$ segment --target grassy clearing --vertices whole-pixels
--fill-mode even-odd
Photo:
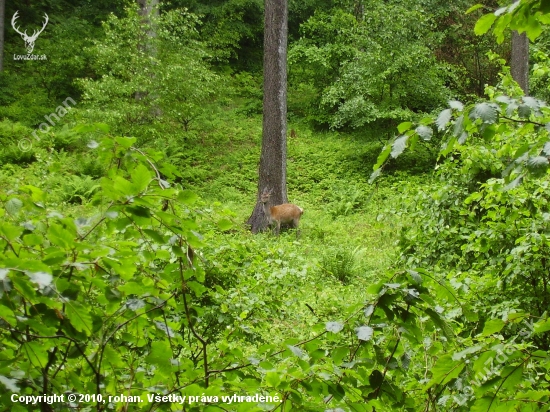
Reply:
[[[243,288],[250,288],[250,279],[244,277],[256,276],[259,282],[257,288],[265,288],[260,294],[266,302],[270,299],[284,301],[285,312],[271,321],[269,340],[279,341],[289,337],[304,337],[309,335],[311,326],[321,320],[339,320],[346,308],[365,302],[367,286],[378,279],[395,260],[396,244],[402,220],[398,213],[404,194],[387,180],[374,187],[367,183],[372,164],[366,159],[374,159],[382,146],[378,143],[369,143],[366,138],[332,133],[317,134],[293,125],[299,137],[288,140],[288,180],[289,200],[306,209],[301,221],[301,236],[297,239],[294,230],[283,232],[279,238],[270,233],[251,235],[244,224],[253,209],[257,190],[257,169],[260,151],[261,118],[250,118],[226,132],[227,139],[205,139],[206,145],[196,145],[196,154],[192,168],[183,172],[189,175],[188,185],[198,193],[206,204],[230,211],[237,230],[226,239],[227,243],[246,244],[252,254],[261,250],[270,252],[267,264],[263,268],[264,274],[242,271],[238,283]],[[269,284],[271,276],[285,277],[287,290],[270,293]],[[242,263],[244,267],[254,257],[248,256]],[[208,259],[216,259],[215,252]]]

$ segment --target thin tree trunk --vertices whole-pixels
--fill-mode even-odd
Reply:
[[[267,227],[267,221],[262,205],[259,201],[260,193],[266,188],[272,191],[270,200],[272,205],[287,203],[286,176],[286,170],[287,88],[287,49],[288,9],[287,0],[266,0],[265,4],[264,51],[264,84],[262,148],[259,169],[258,200],[252,214],[247,222],[251,227],[252,233],[256,233]]]
[[[145,40],[139,45],[139,49],[143,51],[147,56],[156,57],[157,53],[156,44],[156,39],[157,35],[156,30],[156,23],[158,16],[158,11],[159,0],[136,0],[139,7],[139,13],[143,18],[142,22]],[[141,100],[148,96],[151,101],[155,100],[156,96],[152,95],[150,90],[137,91],[135,95],[136,100]],[[158,115],[159,109],[153,104],[151,111],[153,115]],[[151,71],[151,76],[155,75],[154,71]]]
[[[5,0],[0,0],[0,72],[4,71],[3,70],[4,64],[4,43],[5,21]]]
[[[529,40],[525,33],[520,34],[516,31],[512,31],[511,56],[511,60],[510,65],[512,78],[517,82],[524,92],[525,96],[529,94]]]

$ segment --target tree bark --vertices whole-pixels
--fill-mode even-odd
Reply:
[[[4,43],[5,21],[5,0],[0,0],[0,72],[4,71],[3,70],[4,64]]]
[[[510,61],[511,74],[513,78],[519,85],[522,89],[525,95],[529,95],[529,40],[525,33],[520,34],[516,31],[512,31],[511,56],[511,63]]]
[[[272,190],[270,206],[287,203],[286,176],[286,165],[287,93],[287,43],[288,21],[288,7],[287,0],[265,0],[264,25],[264,70],[263,127],[261,156],[260,160],[258,192],[256,205],[247,223],[251,225],[251,233],[256,233],[264,229],[267,225],[267,220],[262,205],[259,201],[260,194],[265,188]]]
[[[158,4],[159,6],[159,0],[137,0],[137,4],[139,8],[138,14],[143,17],[142,24],[145,37],[144,41],[138,46],[140,50],[144,52],[146,56],[156,57],[157,53],[156,43],[157,31],[156,25],[159,13]],[[152,101],[155,100],[156,96],[150,95],[151,91],[149,90],[145,90],[143,91],[137,91],[135,96],[136,100],[141,100],[148,96]],[[157,115],[159,110],[155,105],[152,105],[151,111],[153,115]],[[151,71],[151,76],[155,76],[155,73]]]

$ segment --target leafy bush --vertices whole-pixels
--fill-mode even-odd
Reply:
[[[357,268],[357,256],[360,252],[359,247],[352,250],[348,248],[330,248],[322,257],[321,266],[324,272],[334,277],[343,284],[350,284],[355,275],[355,271]]]

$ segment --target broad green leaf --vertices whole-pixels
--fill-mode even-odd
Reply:
[[[343,329],[344,325],[343,323],[339,322],[326,322],[326,330],[330,332],[337,333],[341,331]]]
[[[267,372],[266,376],[265,377],[266,383],[270,386],[275,388],[280,384],[281,380],[278,372]]]
[[[223,231],[225,231],[233,228],[233,224],[230,220],[226,219],[222,219],[217,222],[217,224],[219,229]]]
[[[65,249],[72,249],[75,245],[75,235],[61,225],[53,223],[48,229],[47,233],[47,237],[50,242]]]
[[[549,164],[548,158],[544,156],[534,156],[536,157],[532,157],[527,160],[526,165],[528,169],[531,173],[537,174],[541,174],[545,173],[548,168]]]
[[[493,319],[486,322],[483,329],[482,336],[488,336],[495,333],[500,332],[505,325],[505,322],[500,319]]]
[[[65,305],[65,316],[69,319],[71,324],[77,331],[85,333],[88,337],[92,334],[93,326],[92,319],[89,312],[89,308],[86,308],[78,302],[74,301],[67,301]]]
[[[428,141],[432,138],[433,134],[433,129],[430,127],[422,125],[419,125],[415,130],[416,132],[423,140]]]
[[[178,201],[186,205],[191,205],[195,203],[197,201],[198,197],[193,191],[187,190],[182,190],[182,191],[178,193],[177,198]]]
[[[14,241],[17,238],[23,233],[24,229],[24,228],[20,226],[16,226],[10,223],[6,222],[2,223],[0,223],[0,234],[4,237],[10,242]]]
[[[438,128],[439,132],[440,131],[444,130],[447,126],[451,119],[452,114],[452,110],[450,109],[444,109],[438,116],[436,120],[436,124]]]
[[[531,14],[528,18],[528,23],[525,27],[525,31],[527,35],[528,38],[533,42],[541,35],[543,31],[543,27],[542,26],[539,22],[536,16],[532,15]]]
[[[305,360],[309,358],[308,353],[296,346],[291,345],[287,345],[287,348],[296,356],[301,359],[303,359]]]
[[[543,320],[540,321],[534,324],[534,333],[538,334],[546,332],[550,330],[550,317],[549,319]]]
[[[466,11],[466,14],[469,14],[476,10],[480,9],[481,8],[485,6],[482,4],[477,4],[472,6]]]
[[[526,104],[522,104],[518,106],[518,116],[522,118],[527,119],[530,117],[532,110],[530,106]]]
[[[391,144],[387,144],[383,149],[379,155],[376,163],[373,167],[373,171],[379,170],[380,166],[385,162],[389,155],[392,150],[392,146]]]
[[[519,385],[522,380],[523,376],[523,366],[524,365],[520,364],[516,366],[509,366],[503,369],[500,375],[504,380],[502,387],[506,389],[513,390]]]
[[[156,340],[151,343],[151,349],[149,353],[145,358],[145,362],[158,366],[159,368],[170,369],[170,360],[172,356],[172,352],[170,347],[169,342]]]
[[[497,17],[494,13],[490,13],[481,17],[476,23],[474,29],[474,31],[476,35],[480,35],[484,34],[490,29]]]
[[[459,137],[463,132],[464,134],[464,128],[463,124],[464,120],[464,116],[462,115],[455,120],[453,130],[453,135],[457,137]]]
[[[162,234],[155,230],[149,229],[143,229],[143,232],[146,234],[153,240],[157,243],[162,245],[166,243],[164,236]]]
[[[432,309],[430,308],[426,308],[425,310],[426,314],[430,317],[436,326],[439,327],[447,339],[452,339],[453,337],[453,332],[449,325],[447,323],[441,316],[441,315]]]
[[[363,341],[368,341],[372,339],[374,331],[372,327],[368,326],[361,326],[356,329],[356,331],[358,338],[359,339]]]
[[[10,215],[17,215],[22,207],[23,203],[20,199],[16,198],[12,198],[6,202],[5,207],[7,211]]]
[[[382,171],[382,169],[380,168],[378,168],[371,174],[369,178],[368,183],[371,184],[379,177]]]
[[[406,131],[410,129],[412,126],[412,122],[404,122],[400,124],[399,124],[397,128],[400,134],[402,134]]]
[[[392,145],[391,155],[392,159],[397,157],[405,150],[407,141],[409,137],[410,136],[404,135],[402,135],[396,139]]]
[[[4,320],[6,322],[13,327],[15,327],[17,323],[17,321],[15,315],[11,309],[4,305],[0,303],[0,319]],[[1,298],[1,294],[0,292],[0,296]]]
[[[374,369],[369,376],[369,382],[370,386],[374,389],[380,387],[382,384],[384,379],[384,375],[378,369]]]
[[[151,172],[143,164],[139,164],[132,172],[131,176],[131,180],[134,186],[134,192],[139,193],[143,192],[148,186],[152,179]]]
[[[467,357],[465,356],[469,354],[475,353],[482,349],[484,347],[481,345],[475,345],[470,347],[469,347],[459,352],[453,354],[452,357],[453,361],[456,361]]]
[[[440,385],[444,385],[453,379],[459,376],[459,375],[464,368],[465,367],[465,363],[461,361],[453,361],[452,355],[448,354],[440,357],[432,368],[431,370],[432,374],[432,378],[431,379],[424,388],[424,391],[426,391],[435,384]]]
[[[453,100],[448,101],[450,108],[460,111],[462,111],[464,107],[463,103],[459,102],[461,101]]]
[[[38,284],[39,288],[41,289],[47,286],[50,286],[53,280],[53,278],[51,274],[44,272],[26,272],[27,276],[29,276],[30,280],[34,283]]]
[[[497,119],[497,109],[494,104],[484,102],[475,105],[474,109],[472,110],[471,115],[474,119],[481,119],[485,123],[495,123]]]

